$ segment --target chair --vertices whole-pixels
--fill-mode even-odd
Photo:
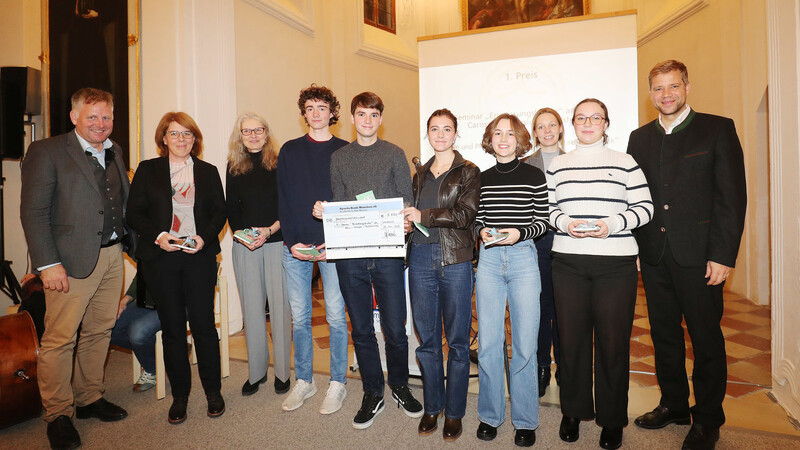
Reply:
[[[228,300],[228,290],[226,277],[222,275],[218,275],[217,279],[216,290],[218,294],[219,304],[219,312],[215,314],[215,322],[218,328],[218,332],[220,336],[220,348],[221,374],[222,378],[230,376],[229,345]],[[156,334],[156,396],[158,400],[163,399],[166,395],[166,381],[163,351],[162,332],[159,330]],[[141,374],[142,370],[137,358],[132,353],[133,373],[133,383],[135,384]],[[194,345],[192,345],[192,355],[190,360],[192,364],[197,364],[197,359]],[[191,332],[187,321],[187,338],[191,344]]]

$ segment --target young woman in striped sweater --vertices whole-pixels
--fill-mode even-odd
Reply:
[[[503,114],[494,119],[486,128],[481,144],[484,150],[496,157],[498,164],[482,173],[480,198],[475,226],[482,242],[476,278],[476,298],[479,333],[479,387],[478,414],[480,422],[476,437],[483,440],[493,440],[505,418],[505,379],[504,375],[505,333],[505,314],[507,301],[512,325],[512,358],[510,364],[511,419],[516,432],[515,445],[530,446],[535,442],[535,429],[539,426],[538,406],[536,349],[539,323],[539,299],[541,286],[534,239],[547,231],[547,197],[545,176],[540,169],[521,162],[518,158],[531,148],[530,135],[520,120],[515,115]],[[504,240],[487,246],[497,234],[507,234]]]
[[[607,148],[608,109],[598,99],[584,99],[574,109],[573,124],[578,140],[577,148],[553,160],[547,172],[551,224],[557,229],[553,245],[552,273],[561,349],[561,384],[560,397],[563,416],[559,433],[562,440],[572,443],[579,438],[579,421],[594,418],[602,428],[599,445],[606,449],[615,449],[621,446],[623,428],[627,423],[629,368],[629,346],[638,280],[636,262],[638,247],[630,231],[652,220],[653,204],[644,174],[630,155]],[[592,395],[593,367],[595,379],[594,388],[595,400]],[[592,362],[593,335],[594,339],[594,368]]]

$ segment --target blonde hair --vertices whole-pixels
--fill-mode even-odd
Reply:
[[[251,160],[248,156],[248,151],[242,139],[241,130],[242,123],[246,120],[250,119],[258,121],[265,129],[265,142],[262,153],[261,165],[268,170],[272,170],[276,168],[277,164],[277,152],[271,138],[271,131],[265,119],[257,113],[249,112],[240,115],[235,122],[230,138],[229,137],[228,172],[232,175],[240,175],[248,172],[253,168]]]
[[[563,121],[559,113],[553,109],[548,107],[546,107],[538,110],[535,114],[532,121],[532,137],[533,145],[536,149],[541,148],[541,144],[536,136],[536,122],[539,117],[543,114],[547,113],[551,114],[555,117],[557,122],[562,129],[559,133],[558,142],[561,145],[559,146],[562,150],[564,147],[564,138]]]

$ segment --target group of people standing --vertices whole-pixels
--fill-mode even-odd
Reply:
[[[232,255],[246,331],[249,373],[241,394],[252,395],[266,382],[270,357],[264,312],[268,300],[272,330],[275,392],[286,393],[281,409],[293,412],[314,396],[311,283],[315,262],[322,278],[326,316],[330,331],[330,383],[318,412],[329,415],[340,409],[346,397],[348,314],[364,392],[352,427],[366,429],[384,408],[384,384],[388,382],[393,400],[410,417],[419,418],[419,435],[433,434],[443,414],[442,438],[450,442],[462,435],[469,378],[469,338],[474,290],[478,322],[478,439],[493,440],[505,419],[506,308],[512,328],[508,386],[516,446],[533,446],[539,424],[538,401],[549,383],[552,345],[563,415],[558,436],[567,443],[578,440],[581,420],[595,419],[602,428],[600,447],[620,448],[627,416],[630,338],[640,263],[647,297],[661,397],[660,405],[634,422],[643,429],[693,423],[683,448],[713,448],[719,437],[726,377],[725,348],[719,323],[722,316],[722,286],[734,264],[743,227],[746,200],[742,151],[731,120],[695,112],[687,105],[688,73],[684,64],[671,60],[657,64],[649,75],[650,95],[660,118],[631,133],[627,154],[606,148],[609,110],[598,98],[582,99],[571,112],[577,147],[564,153],[564,122],[556,110],[544,107],[533,116],[532,135],[515,115],[501,114],[487,125],[480,145],[497,163],[483,172],[453,148],[458,135],[458,118],[446,108],[432,112],[425,132],[435,155],[410,176],[404,150],[377,137],[385,105],[374,92],[354,96],[349,112],[357,137],[351,144],[332,135],[329,127],[339,121],[339,102],[329,88],[313,85],[301,91],[297,105],[309,131],[276,151],[268,123],[253,112],[238,117],[230,137],[225,190],[215,167],[200,160],[204,138],[193,118],[182,112],[165,113],[156,129],[155,141],[160,157],[141,162],[130,185],[110,139],[114,103],[106,92],[83,88],[74,95],[71,115],[76,131],[32,144],[23,164],[22,219],[34,266],[41,272],[48,308],[38,371],[51,447],[73,448],[81,443],[70,417],[122,420],[128,412],[102,398],[102,368],[122,286],[122,246],[138,236],[135,257],[154,301],[163,331],[165,363],[174,398],[167,417],[173,425],[185,421],[191,381],[185,337],[187,318],[195,340],[200,377],[211,417],[223,415],[218,342],[213,315],[219,234],[226,220],[236,236]],[[327,260],[321,219],[325,202],[354,200],[362,193],[403,200],[408,257]],[[415,329],[421,341],[416,353],[422,374],[423,404],[416,400],[409,386],[404,269],[406,264]],[[690,409],[681,321],[684,317],[693,342],[695,406]],[[377,303],[386,349],[385,381],[373,321],[373,302]],[[291,387],[289,357],[294,344],[295,384]],[[73,375],[71,356],[83,321]],[[479,239],[477,272],[473,268],[476,235]],[[441,335],[448,345],[446,378]]]

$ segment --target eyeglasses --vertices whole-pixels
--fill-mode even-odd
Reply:
[[[250,136],[251,134],[255,134],[256,136],[260,136],[264,134],[265,132],[265,127],[256,127],[258,128],[246,129],[241,129],[241,134],[244,136]]]
[[[191,139],[195,136],[194,135],[192,131],[171,131],[167,132],[167,134],[170,139],[177,140],[181,137],[182,137],[186,139]]]
[[[605,122],[605,117],[597,114],[591,116],[587,116],[579,115],[574,118],[574,123],[577,125],[582,125],[588,120],[591,125],[599,125]]]

